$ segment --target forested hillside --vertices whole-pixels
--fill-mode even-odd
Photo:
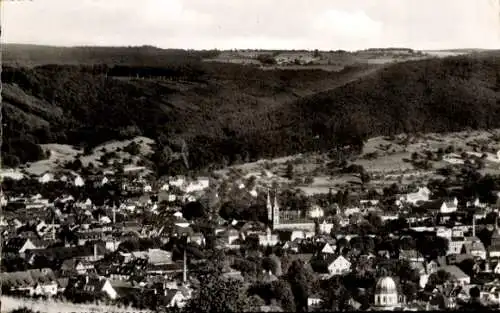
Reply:
[[[360,66],[347,68],[340,72],[329,72],[318,70],[263,70],[248,66],[200,62],[195,56],[163,65],[145,64],[123,64],[112,62],[89,65],[49,65],[29,67],[21,66],[4,67],[2,75],[5,125],[3,153],[5,165],[35,160],[44,156],[36,144],[51,142],[66,143],[83,146],[94,146],[104,141],[142,135],[159,140],[154,160],[162,173],[184,171],[183,162],[171,162],[169,156],[177,150],[187,148],[190,167],[195,169],[217,164],[224,164],[307,151],[332,148],[338,144],[359,143],[365,136],[421,131],[455,131],[466,127],[477,128],[500,127],[500,63],[497,55],[489,55],[481,58],[468,56],[407,62],[386,66]]]

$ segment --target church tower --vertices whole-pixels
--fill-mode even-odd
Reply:
[[[270,194],[268,188],[267,197],[267,204],[266,206],[268,214],[268,221],[271,222],[273,221],[273,208],[271,202]]]
[[[272,223],[273,221],[273,227],[279,224],[280,222],[280,215],[278,202],[277,197],[278,193],[276,189],[274,200],[273,215]]]

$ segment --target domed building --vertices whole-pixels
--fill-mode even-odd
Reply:
[[[375,296],[374,303],[378,310],[379,309],[386,310],[390,310],[400,306],[403,302],[403,298],[398,296],[398,289],[396,284],[392,277],[386,276],[387,277],[380,278],[377,283],[375,289]]]

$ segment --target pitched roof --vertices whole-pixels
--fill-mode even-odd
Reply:
[[[460,279],[469,278],[469,276],[463,272],[460,268],[454,265],[448,265],[450,266],[445,266],[440,269],[443,270],[447,272],[457,279]]]

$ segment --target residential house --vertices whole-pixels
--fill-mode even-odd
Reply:
[[[321,305],[322,299],[321,295],[317,293],[314,293],[308,297],[308,308],[311,309],[319,308]]]
[[[70,288],[76,293],[80,292],[84,293],[105,294],[109,299],[113,300],[117,299],[118,294],[111,284],[110,280],[106,278],[95,277],[91,277],[87,275],[88,276],[78,277],[67,284],[69,289]]]
[[[33,296],[47,296],[49,297],[54,296],[58,294],[59,287],[57,281],[53,280],[54,281],[42,282],[38,282],[32,290],[30,290],[30,295]]]
[[[82,177],[78,175],[74,178],[73,185],[77,187],[82,187],[86,184],[85,183]]]
[[[456,254],[461,254],[463,250],[463,247],[466,241],[466,240],[462,233],[462,235],[456,233],[452,235],[452,236],[449,240],[447,255]]]
[[[184,292],[178,289],[167,289],[169,290],[165,290],[165,295],[166,299],[167,307],[176,307],[181,308],[185,305],[187,300],[189,300],[189,296]]]
[[[352,264],[352,263],[343,256],[338,256],[335,260],[328,265],[328,270],[331,275],[342,275],[350,272]]]
[[[201,246],[204,246],[205,244],[205,239],[204,235],[200,232],[196,233],[194,233],[189,236],[188,239],[189,241],[197,244]]]
[[[326,255],[330,255],[335,254],[336,250],[337,247],[335,246],[329,245],[331,244],[327,242],[324,246],[321,251],[322,254]]]
[[[443,202],[440,208],[440,212],[443,214],[447,214],[455,212],[458,210],[458,202],[457,198],[452,199],[454,200],[448,201],[443,201]]]
[[[491,244],[489,248],[488,247],[489,256],[492,258],[496,258],[500,257],[500,232],[498,228],[498,226],[496,226],[491,238]]]
[[[494,264],[493,271],[495,274],[500,274],[500,262],[498,262],[495,266]]]
[[[24,256],[25,252],[28,250],[33,250],[40,249],[44,248],[43,242],[40,240],[19,237],[15,237],[8,240],[6,245],[5,246],[3,251],[5,252],[9,252],[17,254]],[[34,243],[37,242],[37,244]]]
[[[54,180],[54,175],[48,172],[47,172],[38,178],[39,183],[45,184],[50,182]]]
[[[401,249],[399,252],[399,259],[402,260],[406,260],[410,262],[424,262],[425,260],[423,256],[415,249],[411,249],[405,250]]]
[[[469,254],[479,258],[482,260],[486,260],[487,256],[487,252],[484,245],[479,238],[475,237],[468,237],[465,242],[463,246],[462,253]]]
[[[4,290],[16,291],[21,292],[25,292],[32,295],[37,289],[39,293],[41,289],[42,290],[51,290],[54,281],[56,281],[56,277],[51,269],[45,268],[43,269],[37,269],[24,271],[12,272],[5,272],[0,274],[0,279],[2,283]]]
[[[61,267],[61,269],[62,275],[66,276],[83,275],[91,272],[94,271],[94,265],[84,260],[73,258],[74,259],[69,259],[64,261]]]
[[[299,251],[299,245],[297,241],[287,241],[282,245],[282,249],[286,251],[287,250],[289,250],[293,252],[298,253]]]

